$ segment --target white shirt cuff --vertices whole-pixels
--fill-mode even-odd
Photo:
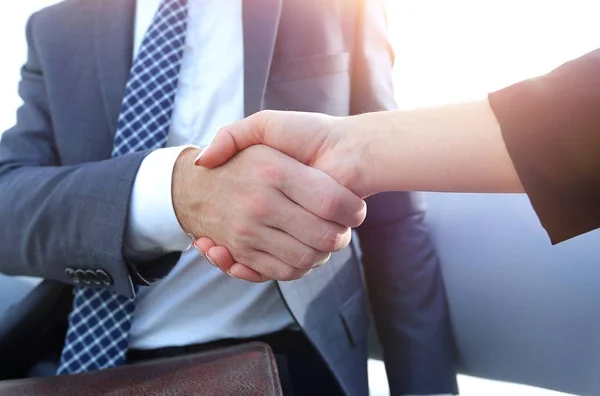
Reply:
[[[184,149],[194,146],[178,146],[154,150],[142,162],[133,185],[125,239],[125,255],[140,260],[155,258],[168,252],[188,250],[192,245],[192,239],[183,230],[178,221],[173,208],[171,188],[173,168],[178,157]]]

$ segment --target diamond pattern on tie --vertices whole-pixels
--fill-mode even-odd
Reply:
[[[132,66],[117,124],[112,157],[149,149],[164,147],[166,143],[170,125],[178,79],[182,58],[187,26],[187,0],[163,0],[142,42],[139,53]],[[125,361],[128,345],[128,339],[135,308],[135,300],[118,295],[109,290],[81,287],[74,290],[74,298],[73,309],[69,317],[69,325],[58,371],[58,375],[78,373],[118,366]]]

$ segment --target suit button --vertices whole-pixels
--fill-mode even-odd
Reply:
[[[75,284],[79,284],[81,281],[78,276],[77,277],[76,271],[71,268],[68,268],[64,270],[66,274]]]
[[[80,282],[86,285],[90,285],[91,284],[91,280],[89,279],[88,275],[85,270],[84,270],[79,269],[75,271],[75,276],[77,276],[79,278]]]
[[[113,281],[111,277],[108,273],[103,270],[96,270],[95,274],[97,279],[103,284],[106,286],[110,286],[113,285]]]
[[[101,283],[97,275],[96,271],[92,270],[86,270],[85,272],[92,284],[96,286],[100,286],[101,284]]]

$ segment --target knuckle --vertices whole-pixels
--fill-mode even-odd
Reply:
[[[269,214],[272,203],[266,194],[259,193],[254,195],[249,201],[247,205],[250,215],[254,218],[263,218]]]
[[[258,251],[252,251],[247,253],[248,258],[245,263],[245,265],[259,274],[262,279],[274,279],[277,274],[277,268],[269,265],[264,262],[262,253]]]
[[[244,249],[243,253],[240,254],[240,259],[241,259],[245,260],[244,264],[256,271],[257,271],[257,266],[256,264],[260,262],[259,258],[257,256],[258,252],[254,250],[250,249],[246,250]]]
[[[278,186],[282,184],[285,179],[285,174],[282,168],[273,163],[267,163],[269,164],[264,164],[259,167],[257,167],[257,171],[259,179],[266,183]]]
[[[259,250],[252,250],[247,253],[248,260],[246,265],[258,273],[259,273],[261,278],[265,280],[288,280],[286,279],[281,279],[287,276],[292,276],[287,270],[294,270],[287,265],[283,265],[280,263],[269,260],[265,255],[265,253]]]
[[[346,233],[351,232],[349,228],[344,229],[342,230],[331,227],[327,227],[323,235],[319,244],[322,250],[328,252],[334,252],[339,251],[346,247],[347,245],[346,241],[347,239]]]
[[[269,131],[272,124],[276,118],[277,114],[277,111],[271,110],[263,110],[255,114],[257,123],[262,130],[267,131]]]
[[[363,200],[363,204],[359,210],[354,213],[354,224],[350,225],[354,228],[358,227],[359,226],[363,223],[366,218],[367,212],[367,205],[366,205]]]
[[[231,254],[235,261],[245,265],[254,270],[253,252],[251,249],[243,248],[239,249],[235,249],[235,252],[232,248]]]
[[[268,122],[268,120],[272,119],[276,111],[268,109],[267,110],[263,110],[257,113],[256,114],[256,118],[263,124]]]
[[[321,257],[320,253],[313,249],[309,249],[301,255],[296,264],[295,267],[302,270],[309,270],[319,261]]]
[[[291,281],[296,280],[302,277],[308,270],[304,271],[299,270],[295,268],[287,266],[285,266],[285,267],[278,270],[277,275],[277,279],[281,281]]]
[[[242,245],[254,236],[254,229],[245,222],[235,222],[231,227],[231,231],[237,241]]]
[[[332,220],[335,216],[338,210],[339,203],[337,197],[335,193],[330,191],[331,192],[324,193],[321,197],[319,206],[321,214],[320,218],[322,217],[328,220]]]

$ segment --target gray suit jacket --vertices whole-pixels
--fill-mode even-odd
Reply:
[[[24,105],[19,109],[17,125],[4,134],[0,147],[0,272],[12,275],[30,275],[55,281],[45,283],[46,295],[56,296],[58,285],[73,284],[66,270],[104,271],[111,278],[109,289],[127,296],[134,296],[134,284],[145,285],[165,275],[178,259],[177,253],[134,267],[123,256],[123,238],[133,180],[146,151],[109,159],[119,111],[132,56],[133,0],[69,0],[32,15],[27,28],[29,50],[19,89]],[[368,218],[358,230],[364,259],[361,267],[357,251],[350,247],[334,255],[328,264],[299,281],[278,284],[281,294],[294,317],[323,356],[347,394],[367,395],[367,357],[368,299],[371,303],[393,394],[451,393],[456,391],[452,343],[444,291],[437,258],[423,223],[424,211],[420,196],[408,193],[389,193],[370,197]],[[392,56],[385,34],[385,17],[379,0],[244,0],[245,110],[247,115],[264,108],[322,112],[340,116],[395,107],[391,78]],[[47,315],[65,315],[58,309]]]

